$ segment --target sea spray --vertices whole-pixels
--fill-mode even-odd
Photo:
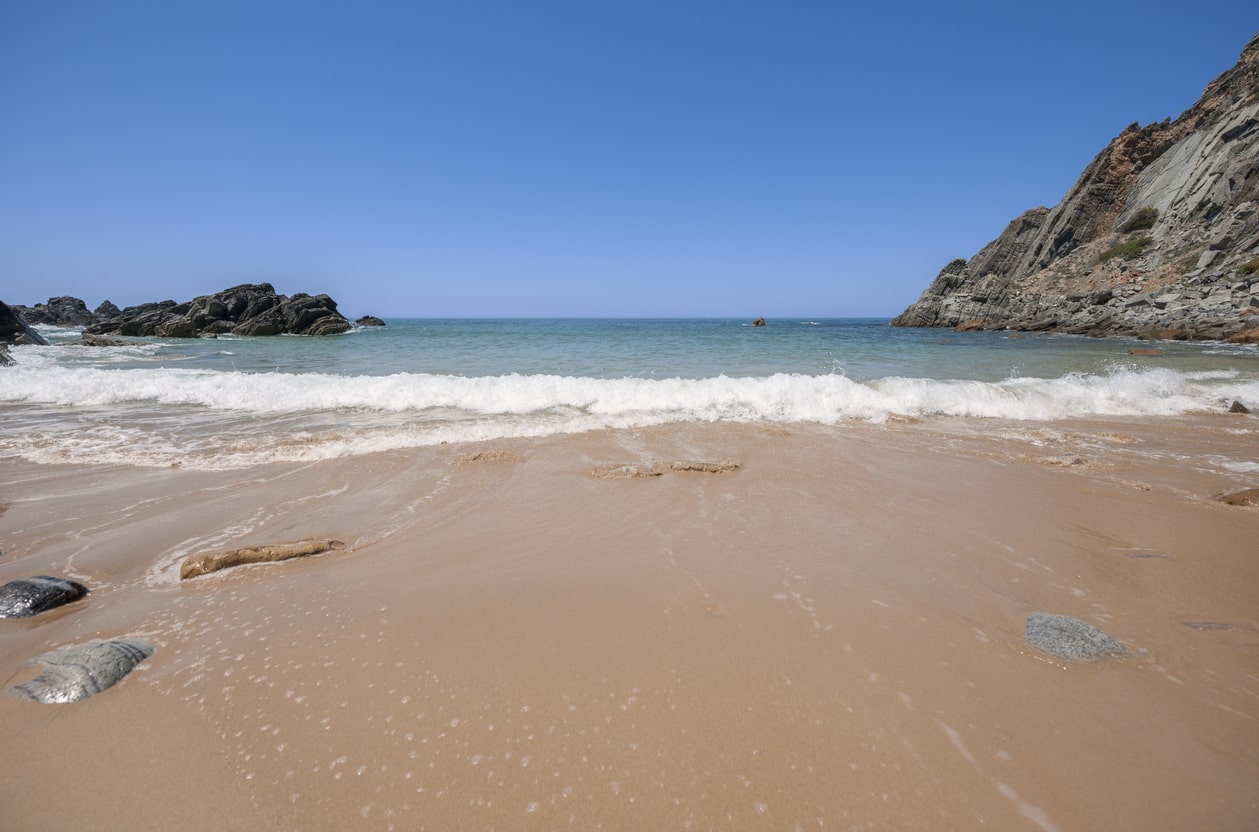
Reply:
[[[270,461],[303,461],[433,444],[647,426],[686,421],[838,424],[847,420],[882,422],[892,416],[993,418],[1034,421],[1094,416],[1165,416],[1218,409],[1224,399],[1259,401],[1259,382],[1232,371],[1185,372],[1163,367],[1143,369],[1116,368],[1102,374],[1071,373],[1057,378],[1014,378],[995,382],[894,377],[858,382],[841,375],[774,374],[763,377],[612,379],[513,374],[485,377],[401,373],[384,376],[345,376],[316,373],[252,373],[176,369],[119,369],[22,366],[5,370],[0,398],[8,417],[0,431],[0,452],[39,462],[90,462],[231,469]]]

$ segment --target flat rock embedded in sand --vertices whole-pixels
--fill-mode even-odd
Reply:
[[[628,464],[615,464],[596,467],[591,471],[591,475],[598,478],[611,479],[657,477],[668,471],[682,472],[722,473],[735,470],[741,467],[739,463],[726,460],[720,461],[676,461],[665,464],[659,468],[651,466],[643,466]]]
[[[37,657],[33,663],[42,663],[45,667],[42,673],[32,681],[12,687],[5,693],[14,699],[52,704],[73,702],[92,696],[112,686],[131,672],[139,663],[153,654],[155,648],[147,642],[130,639],[122,639],[76,646],[55,651]]]
[[[658,477],[663,473],[650,467],[625,464],[614,464],[593,468],[590,475],[597,478],[612,479]]]
[[[500,450],[478,452],[464,456],[458,460],[462,463],[491,462],[519,463],[524,461],[524,457],[508,451]]]
[[[181,580],[185,580],[236,566],[248,564],[279,561],[316,554],[331,550],[338,550],[344,547],[344,542],[328,539],[317,539],[288,544],[238,549],[220,553],[205,553],[191,556],[184,560],[180,572]]]
[[[1220,496],[1218,500],[1228,505],[1246,507],[1255,507],[1259,506],[1259,488],[1253,488]]]
[[[726,460],[720,461],[677,461],[670,464],[669,469],[673,471],[701,472],[706,473],[723,473],[735,470],[741,467],[739,463]]]
[[[32,578],[11,581],[0,587],[0,618],[21,618],[33,616],[45,611],[73,602],[88,594],[88,589],[80,583],[66,579],[49,576],[36,576]]]
[[[1083,621],[1065,616],[1047,613],[1032,613],[1027,618],[1024,635],[1029,644],[1048,654],[1075,661],[1093,661],[1104,658],[1127,655],[1130,651],[1119,642],[1099,629]]]

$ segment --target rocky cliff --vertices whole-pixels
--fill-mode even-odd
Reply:
[[[1244,49],[1238,64],[1208,85],[1201,99],[1175,121],[1129,126],[1096,157],[1057,206],[1032,209],[1010,223],[1002,234],[970,259],[949,262],[920,298],[891,323],[896,326],[1057,331],[1091,335],[1136,335],[1161,338],[1259,340],[1259,39],[1257,35]]]

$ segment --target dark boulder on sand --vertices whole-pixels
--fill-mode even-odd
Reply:
[[[178,304],[170,300],[123,309],[114,317],[97,321],[85,330],[88,334],[188,338],[226,334],[261,336],[286,334],[305,335],[331,335],[349,331],[352,327],[349,321],[337,311],[337,303],[326,294],[312,296],[303,292],[288,296],[277,294],[270,283],[239,285],[212,295],[203,296]]]
[[[32,578],[11,581],[0,587],[0,618],[26,618],[75,601],[88,594],[88,589],[80,583],[66,579],[49,576],[37,576]]]

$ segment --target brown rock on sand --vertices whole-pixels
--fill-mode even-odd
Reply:
[[[1245,490],[1224,495],[1219,497],[1219,501],[1223,502],[1229,505],[1247,507],[1259,507],[1259,487]]]
[[[591,476],[603,479],[621,479],[657,477],[663,473],[650,467],[627,464],[612,464],[597,467],[591,470]]]
[[[344,548],[344,542],[328,539],[315,539],[288,544],[238,549],[220,553],[206,553],[190,556],[181,565],[180,575],[181,581],[229,568],[245,564],[280,561]]]
[[[668,466],[671,471],[681,471],[711,473],[723,473],[740,468],[740,463],[724,460],[719,461],[675,461]]]
[[[718,461],[675,461],[659,467],[628,464],[615,464],[600,466],[591,471],[591,475],[597,478],[610,479],[643,478],[660,476],[666,471],[683,472],[722,473],[735,470],[741,467],[739,463],[726,460]]]

